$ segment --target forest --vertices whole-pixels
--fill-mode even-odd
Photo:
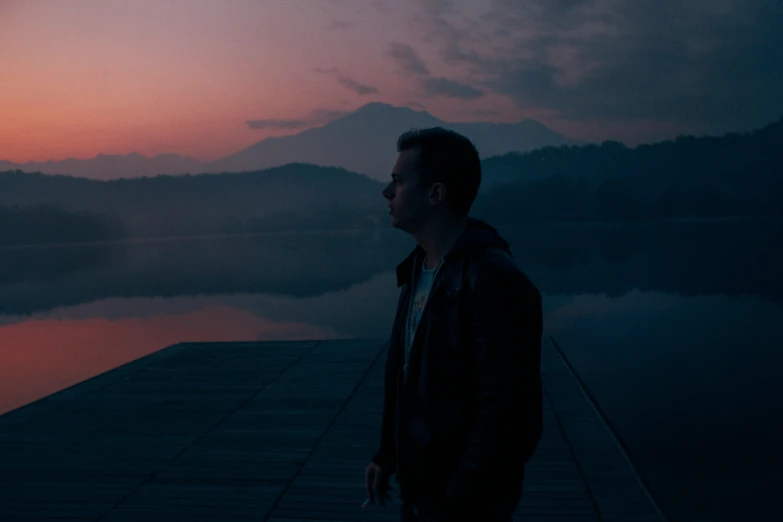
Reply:
[[[103,240],[130,237],[144,237],[388,227],[388,216],[381,192],[385,184],[342,168],[296,163],[254,172],[145,177],[107,181],[16,171],[0,172],[0,245]],[[783,119],[756,131],[704,137],[680,136],[673,140],[631,147],[612,141],[588,145],[552,147],[486,158],[482,162],[482,185],[471,214],[498,226],[554,222],[627,222],[653,220],[750,217],[783,217]]]

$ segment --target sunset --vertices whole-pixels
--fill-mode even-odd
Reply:
[[[517,522],[572,519],[582,522],[752,522],[780,519],[783,357],[783,0],[0,0],[0,521],[282,521]]]
[[[3,1],[0,6],[0,68],[14,74],[4,75],[0,105],[0,159],[22,162],[136,152],[146,155],[171,152],[211,161],[269,136],[290,133],[324,122],[318,112],[350,111],[369,101],[381,100],[400,105],[423,100],[414,82],[402,74],[389,52],[394,41],[423,40],[422,27],[411,22],[422,9],[414,2],[382,3],[357,0],[338,2],[309,0],[285,2],[179,0],[160,2],[103,0],[75,2],[41,1]],[[483,110],[492,110],[491,120],[510,121],[520,118],[524,112],[499,95],[489,95],[483,100],[469,100],[436,96],[426,101],[428,109],[458,120],[472,119]],[[449,67],[437,58],[437,49],[422,45],[422,59],[431,58],[433,74],[445,74],[459,67]],[[275,124],[276,120],[302,120],[302,126]],[[248,125],[253,120],[269,120],[270,125]]]
[[[252,1],[171,0],[158,2],[110,0],[57,1],[53,0],[3,0],[0,4],[0,115],[0,159],[18,163],[136,152],[148,156],[169,152],[210,162],[268,137],[299,132],[373,101],[425,110],[446,121],[512,122],[531,117],[572,138],[587,141],[617,140],[633,144],[671,138],[680,133],[715,134],[752,130],[783,114],[781,64],[780,5],[771,0],[710,2],[656,2],[653,10],[648,2],[561,2],[324,0]]]

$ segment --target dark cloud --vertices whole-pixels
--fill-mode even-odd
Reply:
[[[342,72],[335,68],[329,69],[323,69],[319,68],[314,70],[316,72],[334,76],[337,80],[339,84],[355,92],[359,95],[365,95],[378,93],[378,91],[375,87],[357,82],[357,81],[343,74]]]
[[[449,3],[430,1],[422,6],[421,29],[428,39],[436,44],[445,63],[462,71],[470,85],[507,96],[522,108],[555,109],[562,117],[575,120],[652,120],[682,123],[711,132],[755,128],[783,116],[783,10],[778,0],[641,0],[632,2],[625,0],[491,0],[491,7],[483,15],[458,23],[449,13]]]
[[[400,68],[405,76],[417,77],[419,91],[422,96],[427,97],[439,96],[464,99],[474,99],[483,96],[483,91],[465,83],[444,77],[432,77],[428,68],[413,47],[406,43],[393,41],[390,45],[389,54]],[[432,0],[426,3],[432,8],[442,9],[451,6],[450,2]]]
[[[392,42],[390,45],[389,54],[401,69],[405,75],[429,76],[430,72],[413,47],[406,43],[398,42]]]
[[[488,109],[473,109],[471,110],[462,111],[462,114],[473,117],[496,117],[502,115],[502,112],[498,110]]]
[[[419,3],[427,13],[440,15],[456,11],[456,7],[453,0],[419,0]]]
[[[418,109],[425,109],[425,107],[422,103],[415,101],[411,101],[407,103],[407,107]]]
[[[482,91],[465,84],[443,77],[423,78],[420,83],[423,95],[428,96],[442,96],[450,98],[471,99],[479,98],[483,95]]]
[[[264,129],[289,130],[304,129],[315,125],[324,124],[348,114],[348,111],[324,109],[317,109],[310,112],[308,117],[300,119],[264,119],[248,120],[246,123],[250,129]]]
[[[309,123],[305,120],[285,119],[262,119],[258,120],[251,120],[245,121],[250,129],[276,129],[280,130],[297,129],[306,127]]]
[[[360,83],[348,77],[341,76],[338,78],[338,82],[345,87],[354,91],[360,95],[365,95],[377,93],[378,91],[375,87],[363,84]]]

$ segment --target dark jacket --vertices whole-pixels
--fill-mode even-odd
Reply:
[[[509,246],[492,226],[471,218],[465,231],[447,255],[434,281],[411,348],[408,376],[404,384],[401,368],[405,353],[404,334],[413,274],[418,270],[426,254],[419,245],[397,268],[397,283],[401,290],[386,360],[384,406],[380,449],[372,460],[397,476],[404,502],[414,503],[435,497],[453,509],[520,496],[525,464],[537,446],[542,430],[542,395],[540,373],[542,314],[540,293],[512,259]]]

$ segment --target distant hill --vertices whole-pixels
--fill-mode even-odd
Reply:
[[[629,148],[618,142],[607,141],[599,145],[548,147],[522,154],[508,154],[483,161],[486,184],[482,182],[482,197],[473,211],[495,222],[524,222],[726,217],[783,216],[783,119],[761,129],[751,132],[702,137],[682,136],[672,140]]]
[[[146,157],[137,153],[131,153],[126,155],[112,155],[98,154],[95,158],[87,159],[69,159],[58,161],[16,163],[0,160],[0,171],[20,170],[27,172],[39,172],[47,174],[58,174],[104,180],[150,176],[161,174],[177,174],[202,171],[204,165],[198,160],[173,154],[160,154],[153,157]]]
[[[511,153],[482,160],[483,183],[471,214],[497,225],[574,221],[625,221],[679,218],[754,217],[783,217],[783,119],[755,132],[714,137],[681,136],[674,140],[631,148],[610,140],[599,145],[546,147],[525,153]],[[118,223],[127,237],[215,234],[286,230],[312,230],[387,227],[388,217],[381,192],[386,183],[343,168],[295,163],[244,173],[184,175],[101,181],[74,177],[24,173],[20,171],[0,172],[0,207],[45,207],[106,217],[106,223]],[[46,217],[39,222],[55,224],[54,213],[29,215]],[[6,223],[12,223],[20,216],[8,214]]]
[[[422,111],[380,103],[370,103],[342,117],[317,128],[312,128],[291,136],[268,138],[225,158],[206,164],[195,159],[174,154],[161,154],[151,158],[135,153],[124,155],[100,155],[90,159],[68,159],[60,161],[34,162],[21,164],[0,160],[0,171],[18,170],[48,174],[59,174],[103,180],[141,177],[145,176],[255,171],[291,163],[309,163],[325,166],[334,166],[365,174],[373,178],[387,180],[396,156],[395,143],[400,133],[415,127],[443,126],[464,134],[475,141],[482,158],[512,151],[526,151],[542,147],[578,143],[533,120],[526,120],[516,123],[448,123]]]
[[[322,226],[330,225],[327,214],[338,215],[336,205],[351,211],[340,226],[350,226],[357,220],[368,218],[377,221],[386,214],[381,193],[384,184],[357,173],[349,172],[344,169],[304,164],[290,164],[261,171],[233,174],[209,174],[98,181],[74,177],[24,173],[20,171],[0,172],[0,206],[19,207],[43,206],[59,208],[69,212],[86,211],[119,217],[125,225],[128,237],[161,236],[267,230],[273,221],[279,223],[282,217],[325,214],[319,218]],[[313,227],[312,219],[307,225]]]
[[[293,136],[267,138],[237,153],[206,165],[206,170],[212,172],[233,172],[258,169],[276,165],[299,161],[328,166],[340,166],[352,171],[364,173],[375,179],[388,180],[396,155],[396,138],[408,129],[438,126],[452,129],[465,135],[475,143],[482,158],[514,151],[526,151],[548,146],[555,146],[580,143],[560,134],[533,120],[526,120],[516,123],[451,123],[438,119],[426,112],[380,103],[370,103],[345,116],[319,127],[306,130]]]

